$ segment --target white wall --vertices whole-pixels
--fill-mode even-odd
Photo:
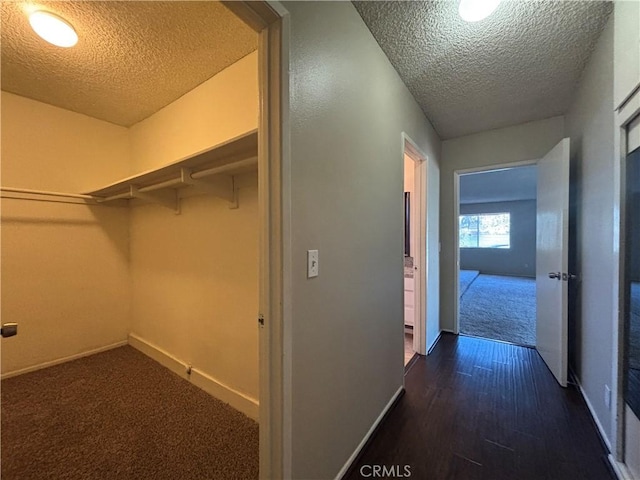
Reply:
[[[614,118],[613,105],[613,24],[611,19],[603,31],[582,77],[572,105],[566,117],[567,134],[571,136],[571,156],[577,187],[576,258],[577,273],[581,275],[578,302],[578,315],[575,320],[573,341],[575,348],[573,361],[575,371],[604,434],[611,439],[611,413],[604,403],[604,386],[612,386],[612,314],[615,302],[610,285],[606,280],[614,277],[614,168],[613,122]]]
[[[470,169],[523,161],[536,160],[542,157],[562,139],[564,134],[564,118],[560,116],[544,120],[479,133],[447,140],[442,143],[442,153],[440,185],[440,203],[441,209],[440,226],[442,250],[441,255],[441,288],[440,292],[441,308],[441,329],[454,330],[455,285],[456,259],[454,232],[455,224],[458,220],[455,213],[454,182],[454,171],[459,170]]]
[[[403,383],[403,159],[402,134],[404,130],[437,167],[440,143],[436,134],[350,2],[286,2],[291,15],[290,67],[291,177],[291,238],[286,239],[292,260],[291,323],[284,326],[291,341],[291,377],[284,380],[292,388],[284,394],[292,399],[290,442],[293,478],[335,478],[384,408]],[[319,249],[319,277],[306,279],[306,251]],[[429,179],[429,188],[437,187],[437,175]],[[429,252],[437,259],[438,251]]]
[[[2,341],[2,374],[11,374],[105,347],[126,340],[129,320],[128,213],[126,209],[101,206],[87,206],[81,203],[56,203],[2,198],[1,263],[2,287],[1,309],[2,322],[19,322],[19,335]],[[108,182],[128,174],[129,163],[127,132],[124,128],[2,91],[2,186],[76,192],[99,180]]]
[[[615,65],[613,104],[615,109],[628,100],[631,94],[640,84],[640,8],[636,0],[615,0],[613,17],[615,17],[614,44],[613,56]]]
[[[428,158],[427,177],[427,222],[426,226],[427,232],[427,255],[426,264],[428,281],[426,287],[427,309],[426,348],[427,352],[434,344],[441,332],[440,289],[440,267],[441,259],[440,248],[441,244],[440,229],[440,155]]]

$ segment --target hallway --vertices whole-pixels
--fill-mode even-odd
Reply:
[[[396,477],[403,478],[409,470],[412,478],[440,480],[559,479],[575,478],[598,480],[613,480],[606,458],[607,452],[602,443],[579,391],[571,384],[566,390],[560,387],[534,349],[469,337],[444,333],[430,356],[419,358],[405,375],[406,392],[388,416],[346,478],[355,479],[371,477],[371,466],[377,465],[395,468]]]

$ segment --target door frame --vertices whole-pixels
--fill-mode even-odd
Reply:
[[[612,331],[612,375],[611,396],[616,400],[611,402],[611,412],[612,434],[610,440],[611,445],[609,459],[613,467],[623,472],[627,471],[624,461],[625,453],[626,418],[623,383],[624,343],[624,293],[622,288],[624,277],[625,242],[623,233],[626,227],[625,216],[625,208],[626,196],[625,192],[626,174],[625,163],[627,155],[627,129],[629,125],[640,113],[640,90],[636,89],[634,93],[621,105],[615,110],[614,129],[614,225],[613,240],[614,250],[614,264],[612,281],[614,302],[612,316],[613,320]]]
[[[280,2],[267,0],[251,1],[222,0],[224,5],[258,34],[259,117],[258,140],[259,240],[260,263],[259,270],[259,309],[257,322],[259,330],[259,471],[260,479],[291,477],[291,364],[284,359],[291,359],[291,307],[290,190],[290,147],[288,59],[290,31],[288,12]]]
[[[455,170],[453,171],[454,190],[454,220],[453,224],[454,232],[453,238],[454,242],[453,272],[454,286],[453,284],[454,298],[454,322],[453,333],[459,336],[460,330],[460,325],[459,312],[460,308],[459,287],[460,257],[459,233],[460,199],[460,176],[465,174],[485,172],[509,168],[537,165],[539,159],[528,160],[488,165],[477,167]]]
[[[411,203],[412,221],[416,220],[413,233],[415,250],[414,257],[414,264],[418,266],[414,271],[414,315],[413,348],[416,353],[426,356],[427,310],[427,284],[428,280],[427,263],[427,218],[428,212],[427,205],[428,165],[428,157],[404,131],[402,137],[402,155],[403,177],[404,179],[404,159],[405,155],[413,160],[414,168],[414,194],[416,201]],[[404,328],[404,315],[403,317],[403,330]]]

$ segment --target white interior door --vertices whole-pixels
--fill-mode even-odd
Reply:
[[[537,222],[536,287],[537,297],[536,348],[551,371],[562,386],[567,386],[568,352],[568,239],[569,191],[569,154],[570,142],[569,138],[565,138],[538,162],[537,207]]]

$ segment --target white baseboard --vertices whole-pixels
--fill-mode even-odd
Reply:
[[[143,353],[181,377],[189,381],[189,376],[187,373],[187,368],[188,364],[178,359],[159,347],[156,346],[135,334],[131,333],[129,335],[129,345],[139,351]]]
[[[442,336],[443,331],[441,330],[438,334],[438,335],[431,345],[428,347],[427,354],[428,355],[430,354],[440,340]]]
[[[257,400],[243,393],[238,391],[196,368],[191,368],[191,375],[187,373],[188,364],[162,349],[154,345],[135,334],[131,333],[129,336],[129,344],[162,365],[211,395],[222,401],[251,418],[257,421],[259,408]]]
[[[380,423],[384,418],[404,390],[404,386],[400,386],[384,408],[362,440],[337,475],[336,480],[342,479],[349,469],[373,434]]]
[[[0,376],[1,379],[9,378],[57,365],[95,354],[99,353],[123,346],[127,345],[127,340],[90,350],[69,356],[46,362],[10,372],[6,372]]]
[[[573,377],[580,392],[588,408],[590,413],[593,420],[596,425],[601,437],[605,443],[610,453],[612,450],[611,443],[596,414],[594,409],[579,380],[578,376],[573,371]]]

